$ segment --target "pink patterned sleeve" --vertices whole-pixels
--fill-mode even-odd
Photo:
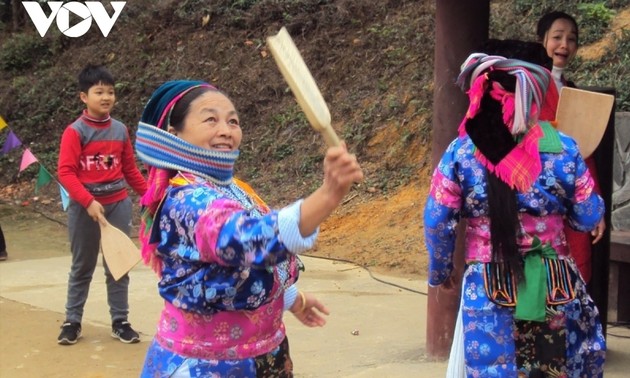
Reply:
[[[221,259],[217,257],[216,252],[217,241],[222,228],[229,218],[236,212],[243,210],[242,206],[238,203],[232,200],[223,199],[219,199],[211,203],[213,204],[205,209],[198,219],[195,235],[196,242],[200,256],[201,261],[220,261]]]
[[[584,174],[576,180],[575,185],[575,190],[574,203],[581,203],[587,200],[592,195],[595,185],[594,180],[587,169]]]
[[[459,185],[451,180],[442,173],[439,169],[435,169],[431,182],[430,194],[438,204],[454,209],[459,209],[461,205],[461,189]]]

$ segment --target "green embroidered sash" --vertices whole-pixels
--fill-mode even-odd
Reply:
[[[548,243],[544,244],[535,236],[532,247],[524,256],[524,271],[525,279],[518,284],[517,300],[514,318],[521,320],[545,322],[547,289],[547,270],[543,258],[557,260],[557,253]]]
[[[548,244],[543,244],[538,238],[534,238],[533,244],[524,257],[524,268],[525,280],[517,286],[513,278],[513,274],[506,263],[500,262],[483,263],[484,269],[483,273],[485,290],[489,300],[499,306],[515,307],[515,319],[541,322],[545,320],[546,306],[553,306],[568,303],[576,297],[574,289],[578,274],[571,268],[568,260],[558,258],[554,249]]]

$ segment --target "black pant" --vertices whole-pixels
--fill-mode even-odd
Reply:
[[[5,251],[6,251],[6,244],[3,232],[1,226],[0,227],[0,252]]]

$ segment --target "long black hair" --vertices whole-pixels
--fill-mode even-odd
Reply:
[[[486,180],[488,196],[488,215],[490,219],[491,244],[492,248],[492,260],[506,262],[518,281],[524,279],[523,264],[517,241],[520,225],[517,201],[518,192],[500,179],[494,173],[486,172]],[[469,119],[466,124],[466,130],[473,142],[493,164],[498,163],[516,146],[516,142],[504,124],[501,104],[489,95],[490,85],[482,98],[479,112],[473,119]],[[493,39],[487,39],[476,51],[492,55],[497,55],[512,59],[517,59],[542,66],[550,70],[552,66],[552,59],[548,56],[544,47],[541,43],[509,39],[505,40]],[[505,72],[495,70],[488,73],[488,79],[498,83],[506,90],[513,93],[516,89],[516,77]],[[552,22],[564,15],[554,14],[549,16]]]
[[[488,214],[490,221],[490,231],[492,251],[492,261],[507,263],[512,271],[517,282],[524,279],[523,264],[517,241],[520,225],[517,201],[518,192],[500,179],[493,173],[486,170],[486,179],[488,198]],[[488,86],[482,98],[479,112],[466,122],[466,131],[475,145],[491,163],[497,164],[516,146],[516,142],[504,123],[501,103],[491,97],[489,93],[492,86]],[[490,71],[487,79],[498,83],[509,92],[515,92],[516,77],[502,71]]]

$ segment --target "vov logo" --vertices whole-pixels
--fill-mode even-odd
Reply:
[[[39,1],[23,1],[22,3],[40,35],[44,37],[54,20],[56,20],[57,28],[66,36],[75,38],[83,36],[90,28],[92,24],[92,19],[95,21],[104,37],[107,37],[126,4],[126,1],[112,1],[111,5],[114,10],[114,14],[110,17],[102,3],[97,1],[86,1],[82,3],[74,1],[65,3],[62,1],[52,1],[46,2],[51,11],[50,15],[47,17]],[[71,13],[83,20],[70,27],[70,17]]]

